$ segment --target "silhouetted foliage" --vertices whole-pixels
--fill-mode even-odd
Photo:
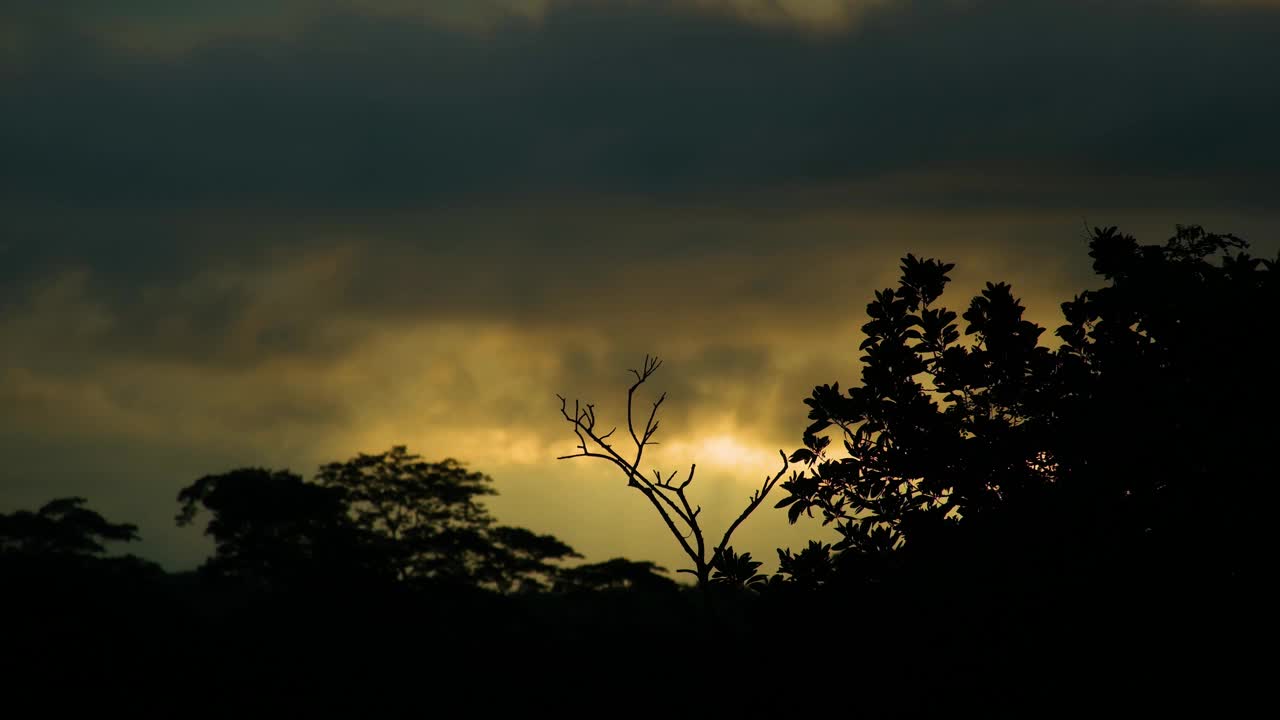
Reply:
[[[137,541],[137,525],[111,523],[100,514],[85,507],[86,499],[78,497],[53,499],[35,512],[20,511],[10,514],[0,514],[0,553],[17,553],[34,555],[96,556],[105,552],[104,543]]]
[[[203,569],[209,576],[240,579],[263,588],[292,587],[316,581],[395,581],[403,584],[484,588],[504,592],[549,589],[560,569],[558,562],[578,555],[569,546],[551,535],[540,535],[523,528],[496,525],[479,497],[494,494],[489,476],[468,470],[454,459],[430,464],[398,445],[382,455],[360,454],[346,462],[324,464],[313,483],[286,471],[247,469],[202,478],[180,492],[179,525],[191,524],[201,506],[212,514],[206,532],[215,539],[216,552]]]
[[[832,546],[813,539],[804,550],[793,554],[790,549],[778,549],[779,563],[778,575],[799,587],[808,590],[816,590],[831,582],[834,577],[834,567],[832,561]]]
[[[87,592],[106,592],[110,587],[123,588],[153,579],[163,571],[156,564],[132,555],[106,556],[107,544],[138,541],[137,526],[130,523],[114,523],[87,507],[87,501],[79,496],[51,500],[34,512],[23,510],[0,515],[0,577],[7,577],[11,585],[8,597],[13,598],[19,586],[31,598],[38,598],[47,593],[62,595]]]
[[[393,563],[399,578],[467,578],[488,546],[485,533],[493,521],[477,498],[493,494],[491,479],[481,473],[468,471],[451,458],[437,463],[424,462],[401,445],[381,454],[371,455],[362,453],[343,463],[331,463],[322,467],[316,477],[317,484],[342,491],[353,521],[381,545],[383,554]]]
[[[85,498],[73,497],[52,500],[35,511],[21,510],[0,516],[0,611],[4,618],[4,652],[0,654],[0,673],[6,677],[8,689],[17,687],[14,673],[4,660],[26,666],[51,653],[63,667],[100,662],[128,651],[127,638],[119,637],[120,632],[131,628],[141,613],[154,612],[158,618],[165,573],[158,565],[132,555],[107,556],[108,545],[139,540],[135,524],[112,522],[88,507]]]
[[[497,526],[480,498],[495,494],[490,476],[468,470],[454,458],[432,463],[408,452],[406,446],[397,446],[382,454],[359,454],[349,461],[324,465],[316,476],[317,484],[343,492],[350,517],[392,566],[399,579],[482,586],[505,592],[518,589],[534,589],[549,586],[557,569],[555,561],[577,556],[572,548],[550,535],[539,535],[523,528]]]
[[[842,391],[838,384],[817,386],[807,401],[810,422],[790,460],[806,465],[806,473],[783,484],[789,518],[815,514],[836,531],[838,542],[779,552],[780,568],[762,599],[796,648],[812,635],[822,648],[837,648],[842,660],[813,667],[786,685],[796,698],[820,698],[837,682],[860,680],[866,705],[892,713],[933,712],[953,707],[1034,714],[1072,698],[1124,697],[1135,714],[1149,714],[1173,687],[1207,689],[1196,699],[1219,708],[1266,684],[1246,658],[1272,625],[1265,587],[1270,554],[1270,445],[1280,436],[1271,331],[1280,312],[1276,262],[1249,257],[1242,239],[1181,226],[1164,245],[1144,245],[1112,228],[1093,230],[1089,251],[1104,285],[1065,302],[1056,344],[1031,322],[1009,284],[988,282],[960,316],[941,303],[953,264],[907,255],[898,286],[875,291],[863,328],[861,385]],[[841,652],[847,646],[863,660],[853,671]]]
[[[249,468],[202,477],[177,495],[182,507],[177,519],[179,526],[191,525],[202,507],[211,514],[205,532],[215,541],[215,553],[201,569],[212,578],[233,579],[264,590],[290,589],[317,581],[349,580],[351,575],[374,574],[383,558],[374,553],[365,533],[354,523],[348,513],[347,498],[342,490],[309,483],[289,472]]]
[[[498,526],[489,529],[486,534],[489,545],[477,562],[474,574],[481,584],[504,592],[519,591],[524,592],[543,591],[553,587],[564,570],[557,562],[570,558],[583,557],[568,545],[552,535],[539,535],[525,528],[506,526]]]
[[[816,511],[841,535],[834,549],[848,555],[842,565],[865,579],[881,575],[897,562],[898,550],[945,555],[970,546],[970,557],[1054,569],[1123,565],[1130,558],[1176,557],[1183,569],[1226,576],[1248,565],[1266,522],[1255,499],[1265,492],[1264,479],[1275,472],[1264,454],[1277,433],[1272,347],[1265,331],[1279,315],[1275,263],[1249,257],[1242,239],[1181,226],[1164,246],[1144,246],[1113,228],[1095,230],[1090,246],[1095,270],[1110,283],[1062,305],[1067,322],[1056,331],[1063,343],[1055,349],[1039,343],[1044,330],[1023,318],[1024,308],[1007,284],[988,283],[962,316],[970,342],[962,343],[956,313],[938,304],[954,265],[930,259],[904,258],[899,286],[875,292],[864,327],[862,384],[842,393],[838,384],[817,386],[808,400],[811,422],[791,460],[807,464],[808,473],[783,484],[790,519]],[[831,453],[832,430],[844,453]]]
[[[758,569],[762,566],[761,562],[753,560],[750,553],[737,554],[732,547],[726,547],[716,554],[713,564],[713,573],[710,581],[711,585],[739,589],[748,589],[766,582],[769,578],[758,573]]]
[[[675,591],[679,584],[664,575],[666,570],[649,561],[632,561],[621,558],[615,558],[604,562],[578,565],[561,573],[556,589],[563,591],[601,591],[636,590],[648,592],[659,591]]]

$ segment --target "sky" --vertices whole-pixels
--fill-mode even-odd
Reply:
[[[211,549],[197,528],[175,528],[176,492],[202,475],[248,466],[287,468],[309,477],[320,464],[404,444],[430,461],[453,456],[495,478],[490,508],[501,522],[557,535],[594,562],[620,556],[686,567],[661,521],[615,469],[592,460],[558,460],[576,445],[555,395],[597,403],[602,424],[618,424],[632,369],[650,352],[665,362],[649,384],[668,393],[652,465],[668,472],[699,464],[693,493],[715,538],[799,441],[813,385],[857,382],[859,329],[873,291],[896,284],[898,259],[909,252],[957,263],[947,304],[961,310],[985,281],[1010,281],[1033,319],[1053,331],[1062,301],[1092,285],[1086,227],[1116,225],[1147,242],[1164,242],[1181,222],[1242,236],[1267,255],[1280,245],[1280,0],[226,0],[216,3],[169,0],[7,0],[0,9],[0,513],[78,494],[111,519],[139,524],[143,541],[128,549],[177,570],[195,567]],[[775,549],[829,536],[816,520],[792,525],[768,503],[739,532],[733,545],[774,567]]]

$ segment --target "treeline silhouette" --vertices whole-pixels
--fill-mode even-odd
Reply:
[[[344,701],[406,703],[426,714],[498,711],[615,714],[646,712],[909,714],[957,711],[1038,716],[1070,711],[1147,713],[1194,706],[1221,713],[1268,688],[1258,653],[1270,653],[1274,625],[1270,586],[1277,401],[1275,335],[1280,308],[1276,261],[1251,257],[1242,239],[1181,226],[1166,244],[1145,246],[1114,228],[1095,229],[1088,248],[1103,285],[1063,303],[1064,321],[1050,346],[1007,284],[988,284],[960,315],[941,302],[953,264],[907,255],[898,287],[877,291],[867,309],[860,385],[818,385],[807,400],[810,420],[777,504],[793,522],[810,515],[827,527],[803,550],[778,549],[778,572],[721,542],[710,560],[697,548],[697,586],[679,585],[652,563],[619,559],[589,564],[555,536],[498,524],[483,504],[492,480],[454,460],[427,462],[402,447],[323,466],[311,481],[286,471],[248,468],[200,478],[179,493],[178,524],[205,526],[215,553],[193,573],[171,573],[135,556],[108,557],[107,543],[137,540],[137,527],[108,521],[79,498],[57,499],[36,510],[0,515],[0,573],[7,602],[9,669],[73,673],[118,662],[154,678],[201,678],[218,689],[209,702],[246,703],[254,697],[287,697],[293,710]],[[659,475],[655,486],[633,482],[661,512],[664,486],[697,518],[683,491]],[[566,415],[587,448],[585,415]],[[745,517],[782,473],[753,498]]]

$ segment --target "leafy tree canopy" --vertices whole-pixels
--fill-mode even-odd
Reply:
[[[1181,226],[1165,245],[1144,245],[1112,228],[1095,230],[1089,247],[1095,269],[1108,283],[1062,304],[1066,322],[1056,330],[1057,348],[1043,343],[1044,329],[1025,319],[1023,306],[1008,284],[989,282],[961,316],[939,303],[954,265],[933,259],[903,258],[899,286],[878,291],[867,308],[861,385],[842,391],[839,384],[817,386],[808,400],[810,424],[791,460],[808,465],[807,473],[784,484],[789,518],[816,512],[841,535],[834,550],[864,572],[903,549],[953,546],[957,527],[1010,555],[1035,553],[1044,565],[1048,542],[1071,558],[1099,558],[1118,551],[1178,550],[1184,562],[1198,555],[1235,558],[1224,570],[1242,568],[1243,551],[1260,545],[1268,477],[1275,471],[1265,455],[1277,432],[1273,341],[1268,337],[1280,311],[1275,262],[1249,256],[1244,240]]]
[[[348,516],[346,498],[342,492],[306,482],[294,473],[256,468],[246,468],[201,478],[178,494],[181,510],[176,520],[181,527],[192,523],[202,507],[211,515],[204,532],[215,540],[215,554],[202,569],[213,577],[238,579],[271,588],[310,580],[340,571],[352,571],[366,555],[361,537]]]
[[[577,555],[572,548],[550,535],[540,535],[526,529],[497,525],[479,498],[495,494],[488,475],[468,470],[455,459],[427,463],[401,445],[379,454],[358,454],[354,459],[322,465],[313,483],[286,471],[243,469],[202,478],[179,493],[179,525],[191,524],[201,506],[212,514],[206,532],[214,538],[217,552],[205,568],[214,575],[256,579],[263,582],[292,584],[304,578],[360,576],[416,584],[426,583],[484,587],[505,592],[549,587],[559,569],[557,562]]]
[[[83,497],[67,497],[51,500],[35,511],[20,510],[0,517],[0,584],[6,584],[7,599],[16,601],[20,597],[46,609],[64,606],[74,598],[86,593],[109,594],[144,583],[163,575],[163,570],[156,564],[132,555],[107,556],[108,544],[133,542],[139,539],[137,526],[130,523],[114,523],[90,508]]]
[[[51,500],[35,512],[19,511],[9,514],[0,514],[0,552],[40,555],[96,556],[105,552],[105,542],[126,542],[138,540],[137,526],[126,523],[111,523],[97,512],[85,507],[87,501],[79,496]]]
[[[633,561],[622,558],[615,558],[604,562],[578,565],[563,572],[560,579],[559,588],[563,590],[587,590],[591,591],[614,590],[665,591],[678,589],[678,583],[665,575],[665,569],[649,561]]]

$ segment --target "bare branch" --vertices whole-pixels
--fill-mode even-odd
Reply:
[[[693,526],[692,517],[665,494],[663,491],[668,489],[663,486],[654,484],[650,482],[646,478],[644,482],[654,493],[672,509],[681,520],[691,527]]]
[[[680,487],[680,489],[684,489],[692,483],[696,469],[696,464],[692,464],[687,478]]]
[[[629,370],[636,379],[627,390],[627,428],[635,446],[634,460],[625,458],[607,442],[617,427],[602,435],[595,433],[596,418],[594,405],[575,402],[574,415],[569,415],[566,398],[560,395],[562,416],[570,423],[579,442],[577,453],[561,456],[557,459],[585,457],[607,460],[626,474],[628,486],[636,488],[647,498],[688,557],[692,560],[695,568],[678,571],[695,575],[701,588],[709,582],[712,565],[727,546],[732,534],[761,503],[785,473],[789,466],[785,453],[781,453],[783,465],[781,470],[762,484],[750,497],[747,506],[726,531],[720,543],[709,559],[703,531],[697,519],[703,507],[691,503],[685,491],[694,481],[697,464],[691,464],[686,478],[678,485],[674,484],[677,470],[665,476],[656,468],[651,479],[640,470],[646,448],[657,442],[652,439],[661,425],[656,414],[668,395],[664,392],[654,401],[643,428],[637,429],[634,419],[635,394],[662,364],[660,359],[646,355],[640,369]]]
[[[782,468],[771,478],[766,478],[761,489],[754,492],[747,506],[739,516],[726,531],[720,543],[715,549],[713,557],[718,556],[728,545],[733,533],[760,504],[787,471],[789,464],[785,452],[779,450],[782,462]]]
[[[647,488],[641,488],[641,492],[646,496],[658,511],[671,533],[675,536],[685,553],[694,561],[697,566],[702,567],[703,561],[701,554],[695,553],[693,549],[688,543],[685,535],[680,532],[663,506],[655,497],[656,492]]]

